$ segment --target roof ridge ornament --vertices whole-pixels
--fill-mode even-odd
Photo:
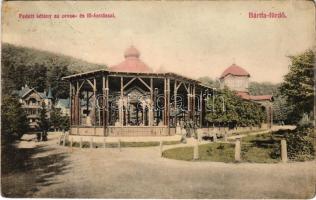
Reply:
[[[140,53],[138,49],[136,49],[132,44],[124,53],[124,57],[127,58],[131,57],[138,58],[140,57]]]

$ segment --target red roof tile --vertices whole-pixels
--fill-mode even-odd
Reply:
[[[251,95],[247,92],[243,92],[237,91],[236,94],[238,96],[242,98],[242,99],[249,100],[258,101],[262,101],[266,100],[271,101],[273,100],[273,96],[271,95],[257,95],[255,96]]]
[[[237,90],[236,95],[242,98],[243,99],[245,99],[250,100],[250,96],[248,92],[244,92],[238,91]]]
[[[110,68],[111,71],[124,72],[136,72],[143,73],[141,72],[149,73],[147,72],[152,72],[154,71],[143,62],[139,59],[140,55],[140,52],[134,47],[132,46],[126,50],[124,54],[125,60],[119,64],[114,66]]]
[[[250,96],[250,99],[256,101],[265,100],[269,100],[269,101],[273,100],[273,96],[271,95],[260,95],[256,96]]]
[[[237,76],[250,76],[250,75],[246,70],[241,67],[236,65],[237,64],[233,64],[225,70],[222,74],[220,78],[224,78],[225,77],[229,74]]]

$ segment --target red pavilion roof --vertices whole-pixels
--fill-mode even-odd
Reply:
[[[250,76],[250,75],[246,70],[241,67],[236,65],[237,64],[233,64],[225,70],[222,74],[220,78],[223,78],[230,74],[232,75],[239,76]]]
[[[111,71],[124,72],[135,72],[144,73],[153,72],[153,70],[142,61],[140,59],[140,52],[133,46],[132,46],[126,50],[124,54],[125,60],[119,64],[114,66],[110,68]]]

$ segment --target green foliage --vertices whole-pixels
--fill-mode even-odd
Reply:
[[[311,138],[307,136],[310,130],[311,129],[304,129],[298,128],[298,129],[290,133],[286,136],[287,144],[288,156],[290,160],[298,161],[302,161],[309,160],[313,159],[315,155],[314,156],[315,150],[313,144],[312,138]]]
[[[218,89],[220,88],[220,84],[219,81],[215,81],[211,78],[206,76],[202,77],[201,76],[198,80],[202,82],[204,84],[210,87],[214,88],[218,88]]]
[[[287,97],[281,94],[279,88],[281,84],[275,84],[268,82],[258,83],[260,82],[250,82],[249,85],[249,93],[252,95],[273,95],[274,101],[272,102],[273,108],[273,119],[275,122],[279,122],[290,123],[291,120],[288,120],[288,118],[291,118],[290,112],[291,113],[293,109],[293,107],[292,106],[288,104]]]
[[[53,128],[55,129],[59,129],[60,127],[62,114],[60,110],[60,109],[53,107],[51,112],[50,115],[50,122]]]
[[[278,95],[274,96],[273,107],[273,120],[276,122],[283,122],[288,124],[291,123],[291,114],[293,111],[293,106],[289,105],[287,99],[287,97],[280,94],[276,94]]]
[[[60,110],[60,109],[53,107],[50,116],[50,121],[51,125],[54,129],[63,130],[69,130],[70,126],[70,122],[69,117],[68,115],[64,116],[62,114]]]
[[[60,122],[59,126],[61,130],[69,130],[70,128],[70,118],[67,114],[66,116],[61,116]]]
[[[274,133],[270,132],[268,133],[256,135],[250,135],[243,138],[242,139],[242,147],[241,152],[242,156],[242,160],[250,162],[261,163],[274,163],[279,161],[280,160],[280,156],[279,151],[275,151],[276,147],[279,146],[280,140]],[[279,154],[274,154],[275,152]]]
[[[304,113],[311,113],[313,109],[314,101],[314,72],[313,74],[314,66],[315,56],[312,50],[308,50],[300,55],[294,56],[290,56],[291,62],[289,69],[289,73],[284,77],[284,81],[280,88],[281,93],[287,97],[288,104],[294,108],[290,115],[292,117],[291,120],[296,123],[301,119]]]
[[[207,161],[224,162],[234,162],[234,145],[225,143],[226,144],[214,143],[209,143],[211,144],[207,144],[199,145],[199,160]],[[192,161],[193,159],[193,147],[176,147],[178,148],[169,149],[164,151],[162,156],[171,159],[181,160]]]
[[[218,95],[214,99],[214,111],[213,108],[213,97],[208,98],[207,111],[208,109],[207,116],[207,120],[212,123],[224,125],[251,126],[258,126],[264,121],[265,115],[260,105],[254,102],[244,100],[234,94],[234,92],[227,90],[229,89],[225,89],[220,91]],[[222,103],[224,99],[224,104]]]
[[[43,101],[42,105],[39,118],[39,126],[40,130],[44,131],[48,131],[49,127],[50,127],[50,123],[48,119],[46,106],[44,102]]]
[[[271,157],[271,153],[274,149],[274,145],[278,145],[279,141],[277,138],[270,133],[258,135],[252,135],[242,138],[241,146],[242,162],[267,163],[275,163],[280,161],[280,155],[275,158]],[[207,161],[228,162],[235,162],[234,158],[235,146],[234,144],[224,143],[211,143],[207,144],[199,145],[199,160]],[[163,153],[163,157],[179,160],[193,161],[193,146],[189,147],[181,147],[165,150]]]
[[[258,83],[260,82],[251,82],[249,83],[249,87],[248,89],[250,94],[253,95],[276,95],[274,94],[278,93],[278,86],[279,88],[280,84],[275,84],[268,82]]]
[[[296,161],[303,161],[310,160],[314,159],[315,155],[315,139],[313,135],[314,133],[314,128],[311,126],[300,126],[293,130],[281,130],[276,132],[276,134],[278,134],[282,136],[286,139],[287,143],[288,158],[291,160]],[[280,155],[280,145],[278,145],[271,154]]]
[[[21,106],[17,97],[9,95],[4,95],[2,96],[1,115],[1,129],[2,135],[1,139],[3,143],[6,140],[12,140],[21,138],[23,134],[27,132],[28,130],[28,123],[25,111],[24,110]]]
[[[105,68],[104,66],[93,64],[67,56],[33,49],[24,47],[20,47],[4,43],[2,46],[2,57],[1,61],[2,69],[2,93],[10,94],[13,90],[17,90],[26,84],[34,88],[39,92],[42,92],[50,86],[51,86],[54,99],[55,100],[59,98],[67,98],[69,94],[69,85],[64,81],[60,79],[63,77],[78,72],[82,72],[83,70],[91,70]]]

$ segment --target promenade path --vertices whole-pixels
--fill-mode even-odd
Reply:
[[[25,169],[2,176],[2,193],[7,196],[32,197],[77,197],[83,198],[87,197],[96,198],[305,198],[312,198],[315,193],[316,174],[315,167],[315,161],[308,162],[268,164],[241,163],[237,164],[213,162],[191,162],[166,159],[160,157],[160,147],[124,148],[120,151],[116,148],[82,149],[57,146],[59,133],[49,134],[49,142],[34,142],[31,135],[25,135],[24,140],[16,145],[24,152],[28,152],[26,156],[28,160],[25,164]]]

